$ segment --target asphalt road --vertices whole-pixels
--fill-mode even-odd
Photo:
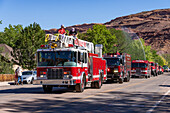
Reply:
[[[61,112],[70,113],[74,112],[85,113],[92,113],[96,112],[103,113],[109,112],[112,113],[114,112],[123,113],[121,112],[128,113],[138,112],[143,113],[165,113],[170,112],[170,73],[165,73],[156,77],[152,77],[148,79],[133,78],[128,82],[122,84],[114,83],[105,83],[101,89],[94,89],[87,87],[83,93],[76,93],[69,89],[63,88],[54,88],[53,92],[48,94],[44,93],[41,86],[37,85],[21,85],[17,86],[13,85],[9,86],[0,86],[0,113],[7,112],[20,112],[25,113],[32,112],[36,113],[37,112],[44,112],[49,113],[53,112],[56,113]]]

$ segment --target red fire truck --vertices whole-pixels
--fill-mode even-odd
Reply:
[[[78,92],[83,92],[87,84],[91,85],[91,87],[97,88],[101,88],[102,84],[103,81],[107,80],[106,75],[106,62],[107,61],[102,58],[102,45],[98,44],[95,48],[95,55],[94,52],[94,48],[93,43],[78,39],[75,37],[71,36],[59,35],[55,36],[51,34],[47,34],[45,41],[49,43],[46,45],[41,45],[42,48],[37,50],[37,59],[38,63],[37,68],[37,79],[36,81],[35,79],[33,84],[38,85],[42,85],[43,87],[44,92],[51,92],[54,86],[55,87],[74,87],[77,93]]]
[[[132,63],[132,69],[131,67],[132,71],[131,69],[132,75],[132,77],[137,77],[135,76],[141,77],[141,76],[146,78],[150,78],[151,76],[151,66],[149,62],[150,61],[144,60],[133,60]]]
[[[164,71],[162,66],[159,66],[159,70],[158,72],[159,76],[161,73],[162,75]]]
[[[120,83],[123,83],[123,81],[128,82],[130,81],[131,75],[131,56],[129,54],[125,53],[108,53],[104,55],[104,59],[108,60],[107,61],[107,67],[108,65],[107,72],[107,77],[109,81],[109,79],[112,80],[116,80]]]
[[[156,63],[152,62],[148,62],[151,64],[151,75],[156,76],[157,76],[158,70],[157,72],[157,67]]]
[[[156,68],[157,76],[159,72],[159,65],[160,64],[156,63],[155,62]]]

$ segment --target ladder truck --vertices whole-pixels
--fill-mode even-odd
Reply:
[[[95,54],[94,51],[94,46],[92,42],[90,42],[78,39],[72,36],[63,35],[59,34],[58,35],[46,34],[45,42],[49,44],[45,45],[40,45],[41,49],[37,49],[37,80],[34,80],[33,84],[36,85],[42,85],[44,92],[51,92],[54,86],[55,87],[72,87],[74,88],[76,92],[83,92],[87,84],[94,88],[101,88],[103,82],[107,80],[106,71],[107,70],[106,66],[106,62],[107,61],[102,58],[102,45],[98,43],[95,47]]]

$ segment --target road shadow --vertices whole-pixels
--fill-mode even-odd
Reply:
[[[19,87],[21,88],[10,89],[0,90],[0,94],[5,94],[9,93],[16,94],[45,94],[42,87],[27,87],[29,88],[23,87],[25,88]],[[56,87],[53,87],[53,91],[50,93],[47,94],[60,94],[70,92],[74,92],[74,89],[70,88],[58,87],[60,88]]]
[[[54,113],[103,113],[140,113],[146,113],[147,110],[151,109],[156,102],[160,100],[160,99],[163,95],[160,94],[156,92],[149,92],[151,93],[145,92],[130,92],[132,93],[126,92],[120,92],[112,91],[114,92],[96,94],[95,96],[91,96],[87,98],[82,99],[81,96],[80,96],[76,98],[70,98],[62,96],[63,97],[53,97],[53,99],[44,99],[46,98],[40,99],[38,98],[33,101],[14,100],[7,103],[0,103],[0,109],[7,109],[4,111],[9,112],[33,112]],[[155,110],[159,113],[166,112],[170,112],[170,107],[169,109],[170,103],[170,97],[168,94],[163,101],[162,99],[162,101]]]
[[[161,87],[170,87],[170,85],[158,85]]]

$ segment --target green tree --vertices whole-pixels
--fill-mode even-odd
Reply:
[[[157,52],[158,51],[152,50],[153,61],[157,63],[162,66],[164,65],[164,61],[161,56],[158,55]]]
[[[1,47],[0,50],[0,74],[10,74],[14,73],[13,68],[12,70],[13,63],[10,62],[8,56],[8,54],[7,54],[4,56],[1,55],[1,54],[4,50],[5,49]]]
[[[169,69],[170,67],[170,54],[164,54],[162,55],[163,57],[166,61],[167,62],[163,65],[168,65]]]
[[[113,52],[112,51],[112,49],[116,39],[116,36],[111,34],[109,30],[103,25],[95,25],[94,24],[93,29],[88,29],[87,33],[85,34],[86,40],[91,42],[95,45],[98,44],[102,44],[103,46],[103,53]],[[80,36],[81,38],[81,35]]]
[[[127,33],[122,31],[123,30],[117,30],[113,28],[111,29],[110,30],[111,34],[116,36],[116,40],[117,38],[116,42],[113,47],[113,52],[117,52],[117,51],[121,53],[126,52],[127,52],[127,51],[131,45],[131,38]]]
[[[11,48],[15,47],[15,44],[19,37],[21,37],[21,32],[23,29],[22,25],[16,25],[12,26],[10,23],[9,27],[5,27],[4,31],[0,36],[0,43],[2,43],[6,44],[11,47],[13,47]]]
[[[23,29],[22,30],[18,35],[19,36],[15,42],[13,49],[14,50],[12,54],[12,55],[15,59],[19,61],[19,66],[20,64],[23,68],[32,69],[36,67],[36,61],[35,54],[36,56],[36,51],[40,46],[40,45],[45,43],[45,34],[44,30],[42,30],[39,24],[35,23],[31,24],[27,27],[26,27]]]

